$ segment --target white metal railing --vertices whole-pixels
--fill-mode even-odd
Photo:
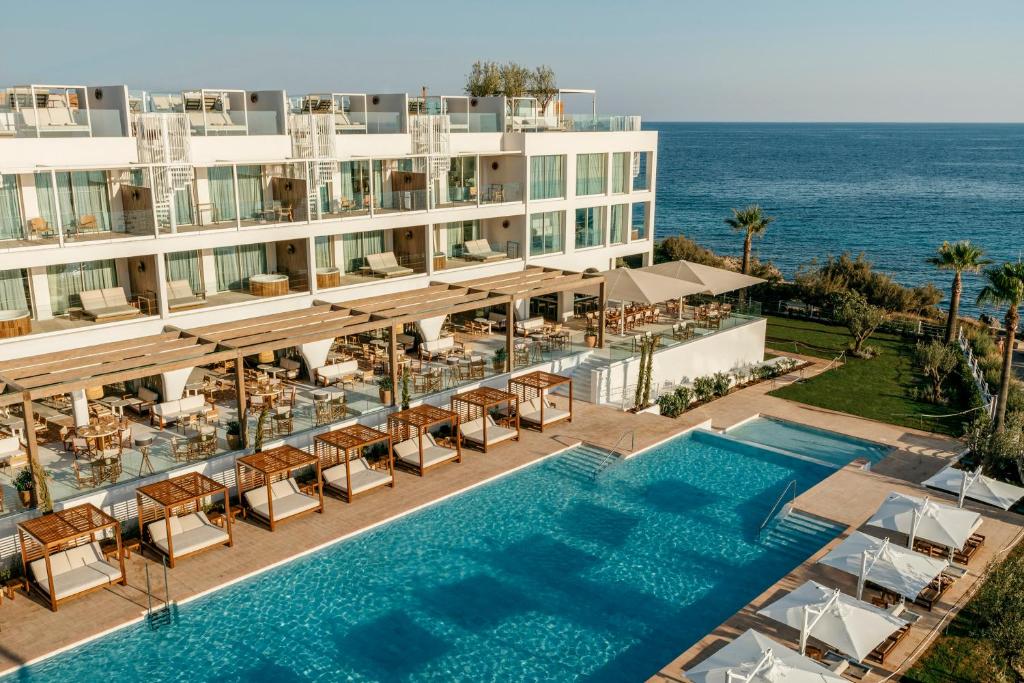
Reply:
[[[791,502],[795,504],[795,500],[797,493],[797,480],[790,480],[784,489],[776,500],[769,512],[759,527],[757,535],[758,539],[760,539],[765,528],[772,520],[778,511],[780,505],[788,492],[792,487],[792,498]]]
[[[983,371],[974,355],[970,344],[961,325],[958,329],[958,343],[963,353],[968,366],[977,389],[988,412],[991,418],[995,413],[995,399],[991,392]]]
[[[606,455],[599,464],[594,473],[595,479],[613,462],[620,458],[620,447],[627,436],[630,438],[630,445],[629,452],[635,451],[636,437],[635,430],[628,430],[620,435],[613,446],[609,449]]]
[[[133,124],[140,163],[151,164],[153,201],[157,230],[167,225],[171,232],[176,232],[177,221],[174,212],[175,193],[188,187],[194,175],[191,152],[191,127],[185,113],[140,113],[135,115]]]

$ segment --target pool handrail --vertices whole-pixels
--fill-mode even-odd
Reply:
[[[775,516],[781,503],[791,488],[793,489],[792,502],[795,503],[795,499],[797,495],[797,480],[794,479],[788,482],[786,486],[774,503],[769,513],[765,518],[758,529],[757,537],[759,541],[765,528]]]

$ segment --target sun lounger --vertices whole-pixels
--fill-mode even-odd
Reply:
[[[296,481],[292,477],[272,483],[271,488],[273,507],[273,521],[276,522],[320,507],[320,502],[316,497],[305,494],[300,490]],[[266,485],[244,492],[244,498],[251,511],[264,520],[271,521],[268,494]]]
[[[350,473],[352,488],[351,492],[347,491],[346,467],[344,463],[333,466],[323,471],[323,477],[326,486],[342,493],[347,497],[349,493],[353,496],[393,482],[393,478],[389,472],[372,468],[365,458],[357,458],[349,461],[348,465]]]
[[[543,418],[542,415],[542,402],[545,399],[538,398],[534,398],[520,404],[519,409],[519,416],[521,421],[530,423],[542,427],[570,417],[569,411],[563,410],[555,407],[553,403],[549,401],[545,401],[543,405]]]
[[[487,239],[478,239],[464,242],[464,250],[463,257],[469,260],[480,261],[484,262],[504,259],[507,255],[503,252],[495,251],[491,249]]]
[[[375,276],[386,278],[410,275],[414,273],[413,269],[401,266],[398,264],[393,252],[385,252],[378,254],[371,254],[366,256],[367,267],[371,273]]]
[[[954,577],[947,574],[942,574],[920,593],[914,601],[914,603],[931,611],[934,605],[955,581]]]
[[[479,418],[460,424],[460,432],[465,440],[488,447],[517,437],[517,431],[497,424],[493,418],[489,415],[484,418]],[[484,423],[486,419],[486,442],[484,440]]]
[[[194,293],[191,286],[187,280],[175,280],[167,283],[168,308],[171,312],[188,309],[204,305],[205,301],[205,296],[201,296]]]
[[[907,635],[910,632],[911,626],[906,624],[897,631],[889,636],[886,640],[873,650],[866,658],[867,661],[875,662],[880,665],[884,665],[886,658],[899,644]]]
[[[92,290],[84,290],[79,293],[83,314],[97,322],[102,322],[133,317],[141,315],[140,311],[128,303],[124,291],[120,286],[102,289]]]
[[[228,544],[230,539],[226,530],[212,523],[203,511],[179,516],[170,516],[171,537],[168,545],[167,530],[167,520],[161,519],[151,522],[146,528],[153,545],[165,554],[169,555],[172,549],[175,559],[221,544]]]
[[[454,449],[444,447],[437,444],[432,435],[426,434],[423,438],[423,449],[422,470],[457,458],[459,453]],[[400,461],[417,468],[421,468],[418,440],[414,438],[406,440],[394,445],[394,453]]]
[[[93,542],[89,544],[54,553],[49,556],[53,582],[54,599],[59,600],[100,587],[113,584],[122,580],[120,567],[105,560],[98,542]],[[50,597],[49,582],[44,558],[40,558],[29,563],[29,572],[33,580],[46,596]]]

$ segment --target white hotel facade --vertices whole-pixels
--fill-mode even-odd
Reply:
[[[578,271],[613,268],[618,258],[645,264],[652,258],[657,132],[640,130],[639,116],[562,116],[562,94],[543,111],[534,99],[327,93],[292,98],[283,91],[199,90],[162,94],[130,91],[126,86],[29,86],[0,89],[0,361],[154,334],[170,326],[183,329],[308,307],[313,301],[337,302],[523,269],[528,264]],[[96,301],[82,301],[79,292],[106,291],[112,316],[95,316]],[[412,273],[380,278],[377,254]],[[471,252],[485,247],[503,258],[476,260]],[[139,309],[136,315],[115,315],[125,305]],[[558,301],[561,314],[571,313],[571,301]]]

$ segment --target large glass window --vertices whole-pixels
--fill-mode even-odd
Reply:
[[[47,276],[51,310],[56,315],[61,315],[67,312],[69,308],[80,305],[79,293],[85,291],[117,287],[117,276],[115,260],[109,259],[82,263],[72,263],[47,266]]]
[[[559,253],[563,251],[564,231],[564,211],[531,214],[530,222],[531,255],[538,255],[554,253]]]
[[[606,177],[607,155],[603,153],[590,153],[586,154],[578,154],[576,158],[577,162],[576,171],[576,196],[600,194],[606,193]]]
[[[333,267],[334,263],[333,246],[333,242],[331,236],[317,236],[315,239],[315,262],[317,268],[328,268]]]
[[[633,180],[633,191],[650,190],[650,172],[651,152],[635,152],[633,161],[636,171]]]
[[[448,185],[446,189],[449,202],[466,202],[475,201],[477,196],[477,159],[473,156],[451,158],[451,165],[448,175]]]
[[[53,185],[51,174],[47,172],[36,173],[35,178],[39,208],[43,218],[55,232],[58,223],[57,216],[59,211],[61,225],[66,235],[82,232],[110,231],[111,227],[107,179],[107,173],[102,171],[55,172],[56,189]]]
[[[632,240],[639,240],[646,239],[648,232],[648,203],[637,203],[632,205]]]
[[[610,223],[609,228],[611,244],[619,244],[625,242],[625,232],[629,207],[628,203],[610,206]]]
[[[534,200],[554,198],[561,198],[565,196],[565,155],[546,155],[530,157],[530,199]]]
[[[575,244],[577,249],[599,246],[603,244],[602,234],[603,230],[603,206],[576,209]]]
[[[366,265],[365,256],[369,254],[377,254],[385,251],[385,236],[383,230],[372,230],[367,232],[343,235],[343,251],[345,262],[345,271],[349,273],[358,273],[361,268]]]
[[[0,270],[0,310],[8,311],[25,310],[30,310],[28,293],[26,271],[22,269]]]
[[[166,267],[166,277],[168,282],[188,281],[193,293],[203,292],[203,285],[200,254],[197,250],[184,251],[167,253],[165,261]]]
[[[211,209],[211,220],[215,222],[232,221],[237,218],[235,203],[233,174],[231,167],[210,167],[207,172]]]
[[[254,244],[226,247],[220,247],[214,248],[215,267],[217,276],[217,291],[243,291],[248,289],[249,278],[253,275],[266,274],[268,267],[266,248],[264,244]]]
[[[631,176],[632,162],[632,154],[627,152],[617,152],[613,154],[612,163],[612,177],[611,192],[614,194],[623,194],[629,192],[629,180]]]
[[[360,161],[347,161],[339,163],[340,181],[339,205],[331,208],[337,212],[352,211],[357,211],[369,208],[370,198],[370,168],[368,160]]]
[[[0,176],[0,239],[20,239],[24,237],[24,225],[21,214],[17,178],[14,174]]]
[[[251,165],[238,166],[236,170],[238,182],[239,208],[242,220],[256,220],[263,217],[264,203],[264,192],[262,170],[261,166]]]
[[[446,247],[445,251],[448,257],[460,257],[464,252],[464,244],[466,241],[475,240],[480,238],[480,225],[478,220],[468,220],[466,221],[450,222],[445,225],[444,235],[446,242]]]

